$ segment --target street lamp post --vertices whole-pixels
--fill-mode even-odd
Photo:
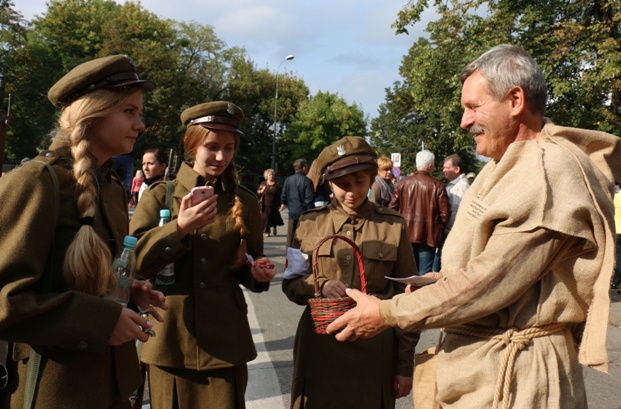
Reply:
[[[284,60],[280,62],[276,71],[276,87],[274,107],[274,115],[273,134],[272,149],[271,168],[276,172],[276,141],[278,132],[277,127],[277,116],[278,94],[278,80],[279,70],[282,64],[287,61],[294,59],[294,55],[287,55]]]
[[[2,72],[0,74],[0,176],[1,178],[4,161],[4,154],[6,137],[7,117],[3,108],[4,101],[4,97],[5,85]]]

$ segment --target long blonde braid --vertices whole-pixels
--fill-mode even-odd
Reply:
[[[73,158],[73,172],[76,184],[77,207],[81,218],[93,218],[96,214],[98,195],[96,170],[98,166],[97,160],[90,152],[90,142],[87,134],[90,125],[117,109],[135,89],[113,91],[109,90],[97,90],[74,102],[63,110],[59,119],[59,131],[55,138],[65,140],[70,145]],[[101,297],[110,289],[117,285],[111,266],[111,252],[107,245],[96,233],[92,225],[82,224],[66,252],[63,267],[63,276],[69,288]]]

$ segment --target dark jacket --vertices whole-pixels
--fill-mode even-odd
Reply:
[[[389,207],[400,212],[406,220],[411,242],[425,244],[431,247],[438,247],[441,243],[443,231],[449,220],[451,212],[450,204],[444,184],[440,181],[434,178],[427,171],[417,171],[414,175],[408,176],[397,183]]]
[[[296,172],[295,174],[287,178],[284,183],[281,201],[287,208],[289,213],[289,219],[298,220],[302,212],[314,208],[314,192],[312,180],[301,172]]]
[[[28,162],[0,179],[0,196],[3,202],[0,211],[0,338],[15,342],[12,358],[13,366],[17,365],[20,382],[9,406],[0,400],[0,407],[20,407],[26,381],[26,365],[32,344],[42,353],[42,358],[36,402],[36,408],[107,408],[128,400],[129,394],[139,386],[141,380],[134,341],[114,348],[107,344],[123,308],[120,304],[78,291],[68,291],[60,273],[66,250],[80,226],[69,149],[56,140],[47,152],[35,159],[51,163],[59,180],[61,206],[58,224],[54,228],[54,190],[50,174],[42,164]],[[94,230],[108,244],[113,256],[119,252],[128,227],[127,201],[121,181],[110,171],[110,162],[97,171],[100,200],[94,218]],[[52,243],[53,271],[51,292],[44,296],[39,289]]]

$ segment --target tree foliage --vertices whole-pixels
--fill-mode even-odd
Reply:
[[[618,1],[552,0],[539,1],[525,0],[464,1],[410,0],[400,12],[393,26],[397,33],[407,33],[407,28],[417,23],[426,8],[435,7],[439,19],[428,24],[426,31],[430,34],[427,39],[419,39],[413,44],[400,69],[403,81],[387,92],[385,114],[390,116],[393,110],[405,110],[401,103],[408,103],[415,119],[430,133],[429,146],[433,146],[433,141],[443,140],[436,149],[436,157],[455,152],[468,156],[471,167],[473,141],[459,127],[461,115],[459,74],[465,65],[493,46],[502,43],[510,43],[521,46],[533,55],[543,70],[549,89],[547,116],[559,124],[601,130],[619,135],[621,122],[619,107],[621,100],[621,5]],[[372,125],[374,133],[392,138],[386,145],[401,146],[398,139],[392,140],[393,134],[401,131],[388,120],[378,118]]]
[[[14,103],[7,137],[6,162],[17,163],[23,156],[35,156],[38,149],[47,147],[50,142],[48,135],[55,125],[58,112],[47,100],[47,90],[63,75],[78,64],[91,59],[114,54],[128,54],[135,63],[140,76],[157,82],[158,88],[146,96],[143,117],[148,127],[134,147],[134,165],[139,166],[142,152],[148,148],[174,149],[181,156],[183,149],[182,136],[185,130],[179,119],[182,110],[192,105],[214,100],[231,100],[245,111],[244,132],[236,161],[241,171],[260,174],[270,163],[273,137],[274,101],[277,77],[267,69],[257,69],[243,48],[227,46],[217,35],[213,27],[193,22],[183,23],[161,18],[143,8],[139,1],[120,4],[111,0],[49,0],[47,12],[26,23],[9,0],[0,0],[0,68]],[[285,133],[300,105],[309,98],[309,90],[302,79],[286,73],[279,77],[278,126],[281,133]],[[287,153],[278,144],[278,161],[285,161]]]
[[[291,173],[293,162],[299,158],[303,158],[310,162],[316,158],[322,149],[346,135],[357,136],[366,136],[366,120],[361,107],[356,104],[350,105],[341,97],[337,94],[319,91],[316,95],[301,103],[290,125],[279,141],[281,159],[286,158],[281,164],[281,168]]]

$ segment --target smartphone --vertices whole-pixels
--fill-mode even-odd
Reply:
[[[192,207],[200,203],[210,197],[213,196],[214,192],[213,186],[201,186],[192,188],[191,193],[191,199]]]

